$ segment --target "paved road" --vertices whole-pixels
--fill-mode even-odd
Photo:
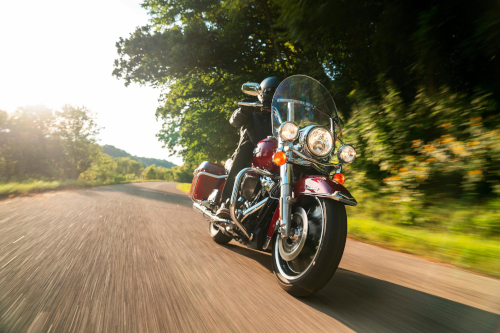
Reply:
[[[0,201],[0,332],[342,332],[346,331],[369,332],[500,332],[500,281],[350,240],[340,267],[330,283],[317,295],[308,299],[295,299],[280,289],[271,270],[271,256],[267,253],[260,253],[232,243],[226,246],[217,245],[209,238],[207,222],[192,210],[189,198],[177,190],[173,183],[138,183],[101,187],[88,190],[66,191]]]

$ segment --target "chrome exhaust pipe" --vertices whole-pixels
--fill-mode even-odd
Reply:
[[[205,207],[197,203],[193,203],[193,208],[200,213],[206,218],[210,219],[213,222],[218,225],[221,225],[225,227],[227,225],[231,225],[232,221],[227,219],[223,219],[218,217]]]
[[[232,221],[227,219],[223,219],[218,217],[212,212],[209,209],[198,203],[193,203],[193,207],[196,211],[200,213],[206,218],[210,220],[217,225],[225,228],[232,225],[236,225],[245,235],[248,235],[248,232],[240,222],[235,223]],[[241,221],[243,222],[248,217],[253,214],[257,212],[265,205],[269,198],[265,198],[253,206],[243,211]],[[253,236],[251,233],[248,238],[252,241]]]

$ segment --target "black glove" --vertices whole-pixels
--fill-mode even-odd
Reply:
[[[250,114],[255,111],[256,108],[251,106],[240,106],[240,109],[243,114]],[[243,99],[242,102],[252,102],[250,103],[257,102],[254,99],[246,98],[248,99]]]
[[[250,114],[255,111],[255,107],[245,106],[240,106],[240,109],[242,113],[246,115]]]

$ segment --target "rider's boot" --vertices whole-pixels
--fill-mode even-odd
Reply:
[[[217,217],[230,220],[231,219],[230,214],[227,203],[223,202],[218,210],[217,209],[216,215]]]

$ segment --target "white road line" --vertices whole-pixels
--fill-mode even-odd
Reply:
[[[13,244],[22,239],[23,238],[25,237],[23,236],[17,240],[13,242]]]

